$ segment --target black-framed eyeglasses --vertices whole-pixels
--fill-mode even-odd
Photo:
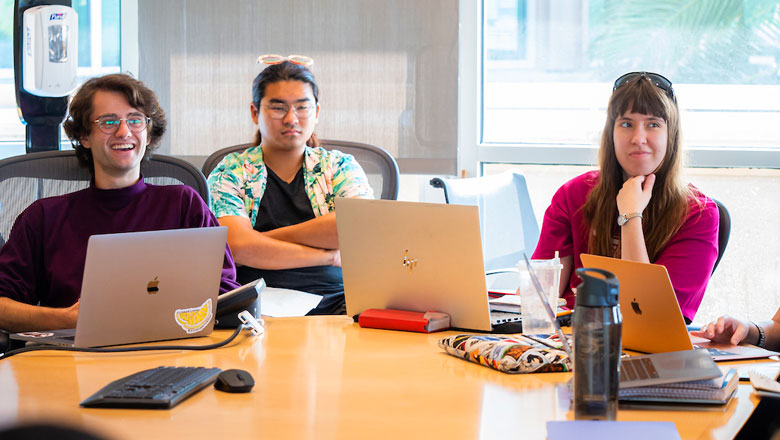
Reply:
[[[316,106],[308,101],[303,103],[298,103],[291,106],[283,103],[273,103],[269,105],[263,105],[272,119],[282,119],[287,116],[291,108],[296,116],[300,119],[305,119],[311,117]]]
[[[671,81],[665,77],[659,74],[650,72],[630,72],[619,77],[615,82],[613,88],[613,92],[620,87],[633,80],[639,77],[648,79],[657,87],[664,91],[670,99],[676,102],[675,96]]]
[[[135,132],[140,132],[144,130],[150,121],[150,118],[141,114],[130,115],[125,118],[118,118],[120,117],[110,115],[102,116],[93,121],[103,133],[110,135],[116,133],[119,128],[121,121],[125,121],[130,131]]]

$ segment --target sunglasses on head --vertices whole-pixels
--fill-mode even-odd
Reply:
[[[630,82],[639,77],[648,79],[657,87],[665,92],[669,98],[676,102],[676,100],[672,86],[672,82],[668,79],[660,74],[649,72],[632,72],[620,76],[615,82],[613,88],[613,92],[627,83]]]
[[[262,63],[272,65],[280,64],[286,61],[309,68],[314,64],[314,60],[310,57],[302,55],[291,55],[285,56],[274,54],[265,54],[267,55],[262,55],[257,59],[257,63]]]

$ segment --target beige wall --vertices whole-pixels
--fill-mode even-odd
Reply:
[[[304,54],[315,58],[313,70],[318,80],[322,108],[317,132],[320,137],[370,143],[385,148],[398,158],[402,172],[454,173],[456,160],[458,3],[451,0],[302,0],[280,1],[232,0],[139,0],[139,76],[157,92],[169,117],[170,132],[163,140],[160,151],[175,155],[207,155],[220,147],[251,141],[254,129],[249,114],[252,80],[262,68],[255,60],[263,53]]]

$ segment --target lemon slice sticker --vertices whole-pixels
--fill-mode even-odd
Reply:
[[[201,306],[187,309],[176,309],[174,314],[175,316],[175,320],[188,334],[197,332],[203,329],[211,321],[212,315],[212,303],[211,298],[208,298]]]

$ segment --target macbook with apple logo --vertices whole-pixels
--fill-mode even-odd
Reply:
[[[473,330],[514,333],[519,331],[520,313],[492,312],[489,307],[478,207],[462,205],[348,198],[336,198],[338,236],[342,262],[347,314],[353,316],[368,309],[391,309],[422,312],[433,311],[448,313],[452,327]]]
[[[95,347],[205,336],[213,330],[226,245],[227,227],[211,227],[96,235],[90,236],[86,256],[77,324],[75,329],[19,333],[11,335],[12,339],[76,347]]]
[[[689,335],[672,284],[664,265],[650,264],[586,254],[580,255],[584,267],[603,269],[615,274],[619,282],[619,302],[623,319],[622,328],[623,347],[629,350],[647,353],[657,353],[690,350],[696,348],[707,349],[714,360],[719,361],[769,357],[778,353],[755,346],[722,344]]]

